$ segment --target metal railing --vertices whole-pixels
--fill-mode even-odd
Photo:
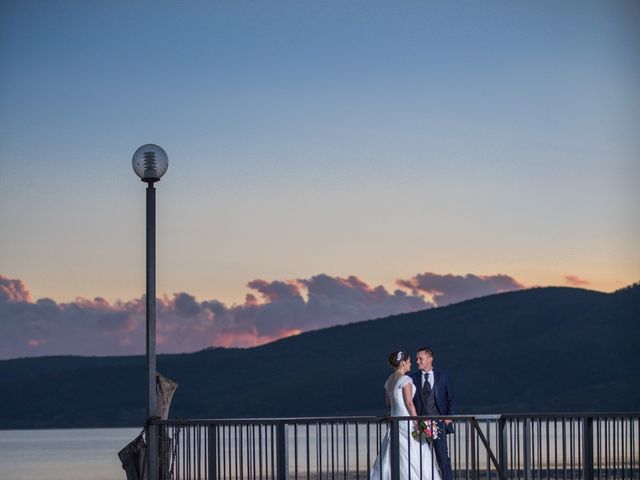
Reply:
[[[418,441],[411,437],[414,418],[348,417],[325,418],[175,420],[157,420],[151,423],[157,428],[161,480],[370,480],[387,480],[444,480],[433,442]],[[446,436],[452,480],[541,480],[545,479],[586,480],[640,479],[640,413],[621,414],[579,414],[491,415],[431,417],[435,420],[451,419],[456,433]],[[383,469],[381,450],[387,449],[390,462],[387,469]],[[403,448],[408,454],[399,454]]]
[[[532,415],[504,415],[499,418],[498,425],[499,435],[501,439],[499,450],[499,463],[510,478],[527,480],[552,478],[593,480],[639,478],[640,434],[640,417],[638,413],[628,414],[554,414]]]

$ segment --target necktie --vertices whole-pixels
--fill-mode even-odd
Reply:
[[[429,381],[429,377],[430,373],[428,372],[424,374],[424,383],[422,387],[423,397],[425,398],[430,394],[431,390],[431,386]]]

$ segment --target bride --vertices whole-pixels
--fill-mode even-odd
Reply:
[[[411,432],[415,429],[416,421],[399,420],[399,444],[400,480],[442,480],[430,444],[413,438]],[[386,397],[387,403],[390,407],[390,417],[417,416],[413,401],[415,387],[410,377],[405,374],[411,369],[411,361],[409,355],[405,352],[400,351],[389,354],[389,363],[394,370],[385,383]],[[390,430],[389,428],[382,442],[379,454],[371,470],[370,480],[391,480],[390,451]]]

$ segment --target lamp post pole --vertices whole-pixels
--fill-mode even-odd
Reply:
[[[147,420],[158,416],[156,382],[156,255],[155,250],[156,228],[155,188],[153,182],[149,181],[146,190],[146,359],[147,381]],[[147,437],[148,459],[147,469],[149,480],[156,480],[158,473],[158,443],[157,426],[149,424]]]
[[[147,383],[147,422],[146,427],[147,449],[147,471],[149,480],[157,480],[159,471],[158,466],[158,427],[148,421],[158,416],[158,408],[156,384],[156,207],[155,182],[159,181],[168,168],[168,157],[161,147],[150,143],[139,148],[134,154],[132,162],[135,173],[147,184],[146,195],[146,361]]]

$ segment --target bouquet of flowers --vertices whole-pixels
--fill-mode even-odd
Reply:
[[[439,438],[439,429],[436,421],[425,419],[419,421],[415,429],[412,433],[413,438],[419,441],[424,440],[430,442],[435,439]]]

